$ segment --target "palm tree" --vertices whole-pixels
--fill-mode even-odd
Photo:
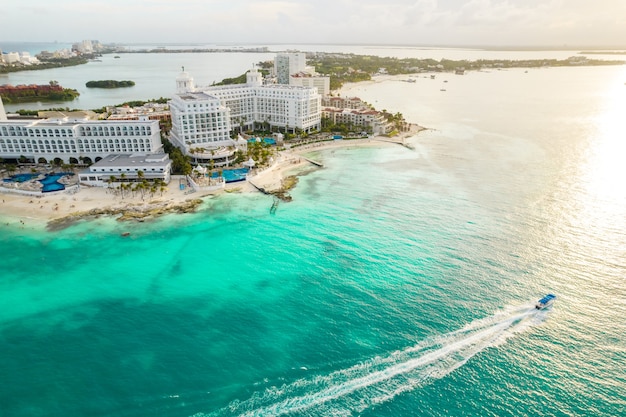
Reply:
[[[119,186],[120,191],[122,199],[124,198],[124,192],[127,188],[124,182],[126,177],[126,175],[125,173],[121,173],[120,178],[121,183]]]
[[[138,184],[138,187],[141,193],[142,202],[145,198],[145,194],[147,189],[148,191],[148,182],[145,180],[144,180]]]
[[[187,163],[182,166],[182,172],[184,175],[188,175],[191,174],[192,170],[192,167],[190,163]]]

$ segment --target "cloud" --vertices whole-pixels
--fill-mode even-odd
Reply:
[[[447,13],[444,11],[438,9],[438,2],[435,0],[419,0],[407,8],[404,14],[404,22],[406,26],[425,25],[431,25],[440,22]]]
[[[99,0],[95,1],[57,0],[53,2],[38,0],[3,0],[2,37],[13,37],[7,40],[29,41],[98,39],[104,42],[204,43],[363,43],[489,45],[528,45],[573,43],[596,44],[626,43],[626,27],[621,20],[626,14],[626,2],[622,0],[527,0],[523,2],[511,0],[341,0],[272,0],[268,1],[246,0]]]

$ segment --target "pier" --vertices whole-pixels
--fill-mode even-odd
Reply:
[[[249,179],[248,178],[248,183],[250,184],[259,191],[264,194],[268,195],[273,194],[269,192],[264,188],[257,185],[252,181]]]
[[[319,167],[324,167],[323,163],[319,162],[303,156],[300,157],[310,163]]]

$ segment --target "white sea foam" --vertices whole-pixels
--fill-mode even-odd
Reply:
[[[306,416],[331,415],[350,415],[354,412],[361,412],[375,405],[391,400],[399,394],[413,390],[445,376],[463,365],[475,355],[488,348],[496,346],[515,334],[522,332],[544,320],[545,314],[528,305],[508,309],[483,319],[475,320],[459,330],[425,340],[400,351],[396,351],[384,356],[378,356],[359,364],[325,375],[318,375],[278,387],[273,387],[257,393],[247,400],[232,402],[228,407],[211,414],[211,416],[237,415],[246,417],[287,415],[295,413]]]

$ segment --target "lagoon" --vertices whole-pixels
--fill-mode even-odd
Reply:
[[[405,58],[424,58],[462,60],[489,59],[509,59],[513,60],[536,59],[563,59],[575,55],[577,51],[500,51],[473,49],[416,47],[402,46],[292,45],[270,45],[268,53],[246,53],[226,52],[204,53],[140,53],[106,54],[99,58],[101,62],[90,62],[84,65],[39,71],[27,71],[0,75],[0,84],[46,84],[52,80],[58,81],[62,87],[76,89],[81,96],[70,102],[46,102],[15,104],[5,104],[7,112],[25,109],[37,110],[55,107],[68,107],[72,109],[97,109],[133,100],[146,100],[171,97],[175,89],[175,80],[183,68],[194,78],[197,85],[209,85],[227,78],[239,76],[261,61],[273,60],[277,52],[291,50],[349,53]],[[91,89],[84,85],[89,81],[102,79],[131,80],[137,84],[130,88],[109,90]],[[127,45],[129,51],[155,47],[148,45]],[[594,55],[594,58],[614,60],[615,56]],[[25,45],[21,48],[32,50],[32,45]],[[172,50],[182,45],[168,45]],[[56,45],[50,44],[48,49],[54,49]],[[252,47],[252,45],[242,45],[242,47]],[[200,48],[208,45],[195,45]],[[11,47],[20,48],[19,44]]]

